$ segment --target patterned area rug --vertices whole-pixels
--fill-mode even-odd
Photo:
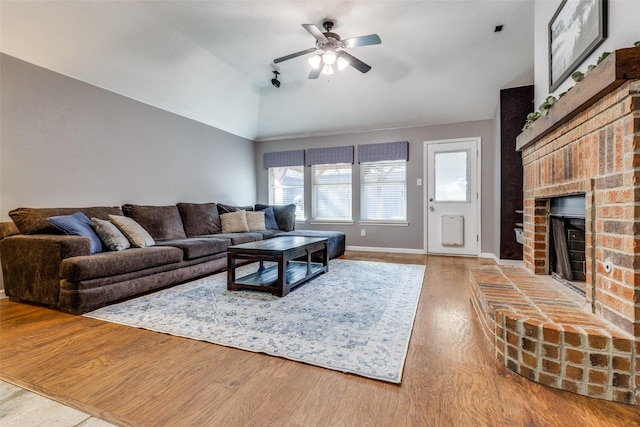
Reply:
[[[296,288],[284,298],[275,297],[266,292],[226,290],[226,273],[222,273],[96,310],[84,316],[251,351],[264,353],[331,369],[394,383],[400,382],[424,274],[425,266],[342,260],[331,260],[328,272]],[[239,276],[255,271],[258,264],[242,266],[238,271]]]

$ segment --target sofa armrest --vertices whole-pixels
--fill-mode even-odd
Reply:
[[[5,291],[8,297],[57,307],[59,294],[60,278],[59,272],[61,261],[67,258],[84,255],[90,255],[90,241],[86,237],[62,235],[20,235],[8,236],[0,241],[0,252]]]

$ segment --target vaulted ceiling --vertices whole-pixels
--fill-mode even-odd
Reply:
[[[1,52],[246,138],[257,140],[490,119],[495,116],[500,89],[533,84],[533,2],[529,0],[365,1],[236,0],[232,1],[14,1],[0,0],[0,46]],[[383,44],[352,48],[347,51],[373,67],[366,75],[350,67],[336,74],[309,81],[308,55],[279,63],[281,87],[271,86],[273,59],[314,46],[314,38],[300,25],[307,22],[319,26],[326,17],[336,20],[335,32],[345,39],[377,32]],[[493,32],[496,25],[503,25],[502,32]]]

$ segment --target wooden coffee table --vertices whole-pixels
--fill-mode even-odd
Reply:
[[[287,295],[293,288],[315,277],[328,271],[328,238],[293,236],[282,236],[249,243],[230,246],[227,251],[227,289],[235,291],[244,289],[266,291],[280,297]],[[236,279],[236,261],[239,259],[254,261],[259,261],[259,269],[253,273]],[[320,252],[322,256],[322,262],[312,262],[312,253]],[[264,261],[272,261],[278,264],[268,267],[264,267]],[[294,261],[301,258],[305,261]]]

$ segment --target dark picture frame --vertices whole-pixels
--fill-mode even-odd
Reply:
[[[550,92],[555,91],[607,37],[608,5],[608,0],[563,0],[549,23],[548,29],[549,39],[549,78]]]

